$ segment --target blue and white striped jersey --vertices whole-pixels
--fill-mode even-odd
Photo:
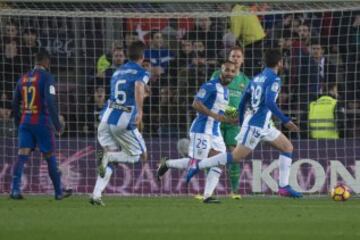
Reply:
[[[135,94],[135,82],[140,81],[147,85],[149,78],[149,73],[143,68],[138,64],[132,61],[130,61],[118,68],[114,73],[111,79],[111,84],[110,97],[101,116],[101,121],[107,123],[111,125],[121,126],[125,129],[132,130],[136,128],[135,123],[135,118],[137,111],[136,107]]]
[[[254,77],[252,81],[248,85],[239,106],[240,124],[244,118],[244,114],[246,105],[249,100],[250,104],[250,112],[247,116],[242,125],[247,125],[254,126],[262,128],[269,128],[272,114],[279,118],[283,123],[290,121],[290,118],[284,115],[276,105],[276,100],[280,91],[281,85],[281,79],[273,70],[269,68],[265,68],[261,73]]]
[[[229,95],[228,89],[221,84],[219,78],[215,78],[207,82],[202,85],[195,98],[196,100],[200,101],[210,110],[218,114],[224,114],[225,110],[228,105],[228,101]],[[209,116],[205,115],[201,113],[197,113],[197,117],[194,120],[191,127],[190,132],[195,133],[201,133],[218,136],[221,136],[220,127],[220,122]]]

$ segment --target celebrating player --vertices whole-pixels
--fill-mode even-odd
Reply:
[[[229,93],[226,87],[232,80],[235,76],[236,68],[234,62],[226,61],[221,67],[221,72],[219,76],[203,84],[197,94],[193,103],[193,107],[197,112],[197,116],[194,120],[191,127],[190,132],[189,158],[185,158],[173,160],[168,160],[160,164],[157,173],[158,178],[164,175],[169,168],[186,169],[189,165],[190,161],[198,161],[209,156],[213,156],[217,154],[226,152],[226,148],[220,130],[220,122],[225,123],[236,123],[237,119],[228,118],[224,116],[224,111],[228,104]],[[204,203],[216,203],[220,201],[212,196],[213,192],[218,184],[220,175],[222,170],[218,167],[211,167],[207,175],[206,184],[204,192]]]
[[[55,199],[60,200],[71,195],[72,190],[67,190],[63,191],[61,187],[61,177],[57,165],[57,161],[54,154],[55,146],[54,136],[52,128],[53,125],[59,136],[62,131],[63,127],[59,119],[57,105],[55,95],[55,82],[53,77],[48,71],[50,60],[48,53],[44,52],[38,52],[35,57],[36,64],[34,68],[20,78],[17,84],[14,96],[13,105],[13,112],[15,124],[18,128],[19,149],[18,154],[18,159],[14,167],[10,198],[15,199],[24,199],[20,189],[21,183],[21,179],[25,162],[28,161],[30,153],[37,145],[47,161],[49,174],[55,189]],[[49,114],[52,124],[49,124]]]
[[[279,195],[297,198],[302,197],[302,194],[292,189],[289,184],[289,178],[292,159],[293,146],[286,136],[270,124],[271,115],[274,114],[290,131],[299,131],[299,129],[291,120],[291,119],[283,114],[276,104],[276,100],[280,90],[281,81],[278,75],[283,67],[283,61],[280,51],[273,49],[269,49],[265,55],[265,60],[266,68],[249,83],[239,106],[239,120],[242,125],[241,131],[236,138],[238,143],[235,149],[230,153],[223,153],[192,164],[188,171],[187,182],[201,169],[222,165],[225,165],[234,161],[238,162],[246,157],[257,145],[261,140],[268,141],[274,147],[280,151],[279,164]],[[250,112],[244,120],[245,109],[248,102],[250,103]]]
[[[244,61],[243,49],[239,47],[235,47],[231,49],[229,56],[229,60],[235,63],[236,69],[236,74],[231,83],[227,86],[229,90],[229,108],[237,109],[239,105],[242,95],[245,89],[249,82],[248,78],[245,74],[240,71],[240,69]],[[240,127],[238,125],[223,123],[221,125],[221,130],[227,150],[230,151],[234,150],[237,144],[235,137],[237,136],[240,131]],[[242,197],[238,194],[240,171],[240,165],[236,163],[233,163],[228,166],[228,174],[230,178],[231,192],[231,197],[234,199],[239,199]],[[221,71],[217,71],[213,73],[212,78],[218,77]]]
[[[123,65],[117,70],[114,73],[111,80],[111,88],[110,97],[101,118],[101,122],[98,128],[98,140],[104,151],[99,168],[99,173],[90,202],[91,204],[104,206],[101,196],[110,179],[113,170],[113,163],[137,163],[141,156],[144,161],[147,157],[145,143],[141,134],[137,128],[141,123],[143,115],[143,105],[145,86],[149,80],[149,74],[141,65],[144,59],[144,44],[138,41],[133,43],[129,46],[128,53],[129,62]],[[121,151],[119,149],[120,145]]]

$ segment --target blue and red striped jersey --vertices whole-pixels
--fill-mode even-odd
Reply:
[[[52,123],[57,131],[60,131],[61,127],[59,119],[57,106],[55,96],[55,81],[52,75],[44,68],[39,65],[32,70],[23,75],[18,81],[15,91],[13,103],[13,108],[15,123],[17,126],[21,124],[34,124],[49,125]]]

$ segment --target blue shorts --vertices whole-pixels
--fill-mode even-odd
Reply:
[[[55,149],[55,139],[54,134],[50,127],[49,126],[36,124],[37,125],[25,124],[21,124],[18,130],[18,140],[19,148],[29,148],[34,149],[37,145],[42,153],[46,153],[53,152]]]

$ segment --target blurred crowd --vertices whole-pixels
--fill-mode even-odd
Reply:
[[[71,18],[39,17],[30,20],[24,17],[2,19],[1,23],[0,104],[0,118],[3,126],[11,125],[11,104],[12,92],[19,76],[34,67],[32,55],[41,49],[46,49],[52,56],[51,70],[58,82],[60,110],[67,123],[67,136],[93,137],[98,123],[98,116],[110,92],[110,84],[111,76],[118,67],[127,61],[127,47],[132,41],[139,40],[144,41],[148,47],[143,65],[151,74],[144,112],[144,136],[184,137],[195,114],[191,107],[193,97],[200,85],[209,80],[212,74],[227,57],[230,49],[235,46],[240,46],[244,49],[245,61],[242,70],[250,79],[262,70],[262,53],[268,48],[276,47],[281,49],[284,57],[285,68],[282,74],[282,90],[278,102],[281,108],[290,115],[306,130],[309,103],[323,94],[327,85],[332,84],[337,86],[337,97],[345,109],[343,137],[356,137],[356,127],[359,123],[360,93],[359,59],[360,49],[360,12],[350,11],[263,15],[256,14],[259,9],[237,4],[220,11],[233,11],[232,17],[204,17],[193,19],[172,18],[168,19],[138,19],[121,19],[119,30],[112,35],[103,27],[107,25],[98,18],[84,18],[81,24],[83,32],[75,32],[80,23]],[[308,135],[305,130],[300,136],[307,139]],[[4,135],[6,130],[10,127],[2,127]],[[241,14],[244,10],[252,14]],[[271,7],[265,5],[261,10]]]

